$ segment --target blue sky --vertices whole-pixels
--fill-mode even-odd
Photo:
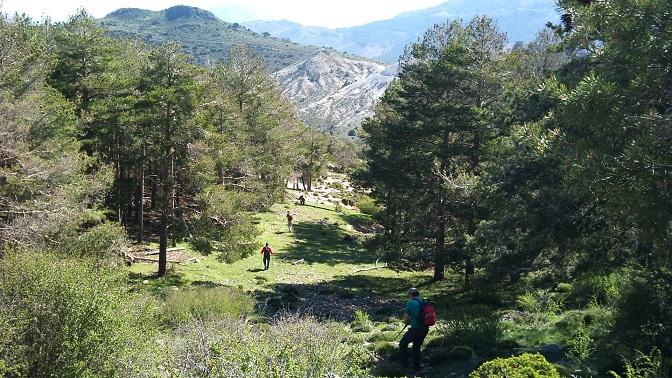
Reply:
[[[47,17],[57,21],[64,20],[79,8],[86,8],[94,17],[101,17],[114,10],[124,7],[131,7],[158,10],[181,4],[194,6],[209,10],[229,22],[241,22],[259,19],[285,19],[312,26],[339,27],[354,26],[378,20],[390,18],[400,13],[430,7],[451,0],[271,0],[184,0],[178,1],[164,0],[0,0],[2,11],[6,13],[25,13],[36,19]]]

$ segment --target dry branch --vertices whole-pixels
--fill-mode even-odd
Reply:
[[[353,273],[368,271],[379,269],[383,269],[388,267],[388,265],[386,262],[384,265],[378,266],[379,259],[377,259],[375,263],[375,266],[373,267],[358,269],[354,270]]]

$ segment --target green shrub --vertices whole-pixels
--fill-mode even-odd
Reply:
[[[573,285],[570,283],[558,283],[558,285],[556,287],[555,291],[559,293],[571,293],[573,289]]]
[[[629,282],[630,271],[625,270],[601,276],[594,275],[583,278],[577,281],[573,284],[571,293],[569,297],[573,300],[576,305],[580,307],[587,306],[592,302],[599,305],[608,306],[615,305],[618,301],[626,283]]]
[[[370,320],[368,315],[365,311],[359,310],[355,310],[353,318],[352,325],[357,325],[370,324]]]
[[[519,296],[516,301],[518,307],[523,311],[531,313],[535,313],[540,312],[542,307],[538,297],[534,292],[528,292]]]
[[[523,311],[530,313],[537,313],[547,315],[554,315],[561,312],[566,297],[566,293],[552,293],[546,290],[538,290],[534,292],[528,292],[518,297],[516,302],[519,308]]]
[[[266,377],[323,377],[332,376],[353,377],[366,376],[366,368],[369,362],[368,354],[358,340],[354,340],[342,327],[334,323],[321,323],[312,318],[304,318],[292,315],[283,315],[276,318],[269,324],[251,324],[239,319],[223,319],[207,322],[195,321],[184,324],[177,329],[174,336],[168,340],[167,345],[171,354],[171,368],[173,376]]]
[[[356,205],[359,210],[363,213],[373,216],[377,215],[380,210],[380,208],[373,199],[367,196],[363,196],[357,200]]]
[[[397,347],[394,343],[387,341],[377,341],[368,345],[367,348],[368,349],[375,352],[379,356],[384,357],[388,357],[397,351]]]
[[[372,342],[383,341],[392,342],[396,341],[397,338],[399,334],[399,332],[390,331],[388,332],[384,332],[376,333],[369,337],[369,341]]]
[[[109,222],[104,222],[90,228],[85,232],[69,239],[65,240],[63,244],[65,252],[73,256],[94,256],[108,258],[121,255],[128,249],[128,241],[125,229],[117,223]]]
[[[344,186],[339,182],[333,182],[329,184],[329,188],[337,190],[342,191],[344,190]]]
[[[573,361],[579,363],[585,363],[595,350],[593,346],[593,340],[588,329],[582,326],[579,326],[574,335],[567,343],[567,356]]]
[[[360,310],[356,310],[354,313],[353,320],[351,323],[351,330],[354,332],[362,332],[364,333],[373,331],[373,326],[369,318],[369,314],[364,311]]]
[[[207,288],[204,287],[192,289],[175,291],[169,294],[160,308],[162,322],[173,327],[178,325],[195,319],[202,320],[206,320],[229,316],[238,317],[242,315],[251,313],[254,309],[254,299],[248,294],[239,289],[223,287]]]
[[[648,355],[636,350],[636,355],[630,360],[624,358],[624,375],[622,376],[612,371],[608,373],[615,378],[655,378],[669,376],[664,365],[661,352],[655,347],[649,355]]]
[[[495,348],[501,332],[497,318],[493,316],[480,315],[470,316],[465,314],[463,318],[456,318],[440,323],[435,326],[438,337],[437,342],[450,346],[464,345],[476,350],[483,352],[487,352]]]
[[[254,222],[252,215],[249,211],[254,210],[255,204],[259,202],[255,196],[249,193],[232,192],[220,185],[212,185],[202,190],[196,197],[200,211],[199,215],[191,220],[192,247],[203,254],[218,253],[218,260],[231,263],[251,255],[257,249],[256,238],[259,234]]]
[[[520,356],[516,356],[507,358],[498,358],[483,364],[469,375],[470,378],[489,378],[496,377],[519,378],[561,378],[558,372],[541,354],[526,354]]]
[[[649,270],[644,270],[632,275],[627,287],[623,290],[621,298],[616,306],[615,319],[613,326],[613,334],[624,348],[618,351],[627,357],[633,357],[632,350],[652,350],[656,348],[662,352],[664,360],[672,361],[672,351],[669,346],[672,345],[672,307],[672,271],[664,268]]]
[[[101,260],[89,258],[66,259],[50,253],[33,253],[8,251],[0,260],[0,359],[7,376],[32,376],[36,377],[59,376],[69,377],[122,376],[152,375],[160,361],[156,350],[154,312],[154,302],[145,297],[128,293],[125,272],[113,269],[109,264],[100,264]]]
[[[454,360],[467,360],[472,358],[476,355],[473,349],[467,346],[457,346],[452,348],[448,352],[445,357]]]

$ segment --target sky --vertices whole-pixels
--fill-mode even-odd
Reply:
[[[431,7],[450,0],[283,0],[140,0],[0,0],[0,11],[7,13],[24,13],[35,19],[50,18],[55,21],[65,20],[80,8],[84,8],[97,19],[117,9],[127,7],[160,10],[176,5],[189,5],[209,10],[228,22],[241,22],[255,20],[270,20],[285,19],[311,26],[321,26],[333,28],[359,25],[370,22],[390,18],[400,13]]]

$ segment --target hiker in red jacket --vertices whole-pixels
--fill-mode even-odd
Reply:
[[[264,270],[268,270],[270,266],[270,262],[271,256],[273,252],[271,248],[267,242],[264,247],[261,250],[261,254],[263,254],[263,258]]]

